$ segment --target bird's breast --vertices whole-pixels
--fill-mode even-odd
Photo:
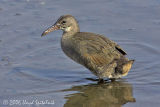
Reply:
[[[80,63],[80,56],[78,51],[78,47],[73,43],[75,42],[71,40],[73,39],[68,39],[62,38],[61,41],[61,47],[64,53],[73,60],[79,63]]]

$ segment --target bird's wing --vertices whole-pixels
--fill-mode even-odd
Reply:
[[[98,66],[102,66],[110,64],[114,59],[118,59],[120,58],[122,54],[116,49],[114,41],[112,44],[111,41],[106,39],[106,41],[103,37],[103,36],[90,33],[82,33],[84,34],[80,33],[82,34],[78,34],[74,37],[76,38],[76,42],[80,45],[78,46],[80,51],[79,52],[81,56],[82,57],[84,62],[83,63],[88,65],[89,66],[93,67],[94,65]]]
[[[128,54],[117,44],[115,47],[121,54],[126,55]]]
[[[127,55],[127,53],[117,44],[113,41],[103,36],[100,35],[98,36],[104,40],[118,51],[123,55]]]

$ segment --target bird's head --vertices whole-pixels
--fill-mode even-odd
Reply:
[[[56,23],[43,32],[41,36],[44,36],[49,33],[53,31],[61,29],[59,30],[63,30],[64,33],[70,33],[68,32],[74,33],[79,32],[79,27],[77,22],[75,18],[71,15],[64,15],[60,17],[56,22]]]

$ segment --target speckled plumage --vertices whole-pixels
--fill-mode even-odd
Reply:
[[[80,32],[78,24],[76,20],[73,16],[69,15],[64,15],[59,18],[55,24],[44,32],[43,32],[42,36],[46,35],[48,33],[54,30],[60,29],[64,31],[63,34],[61,41],[61,46],[65,54],[78,63],[81,64],[90,70],[90,71],[101,79],[106,78],[119,78],[128,74],[129,70],[130,70],[133,63],[133,60],[129,60],[125,57],[126,53],[120,46],[111,40],[101,35],[93,33],[85,32]]]

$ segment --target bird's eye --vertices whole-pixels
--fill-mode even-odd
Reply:
[[[62,21],[62,24],[65,24],[66,22],[67,21]]]

